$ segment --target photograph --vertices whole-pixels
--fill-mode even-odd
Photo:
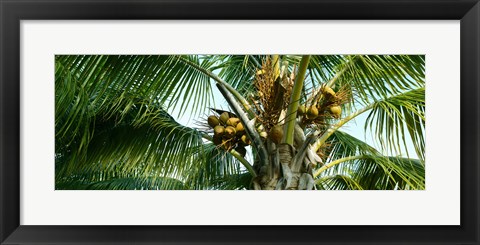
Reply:
[[[425,54],[206,54],[136,55],[56,54],[55,62],[55,190],[309,190],[313,191],[340,190],[426,190],[425,177]]]
[[[15,244],[318,244],[326,245],[399,244],[480,245],[479,131],[480,127],[480,0],[439,0],[417,1],[395,0],[228,1],[110,0],[0,0],[0,201],[0,245]]]

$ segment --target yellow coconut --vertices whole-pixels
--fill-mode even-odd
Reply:
[[[298,108],[297,113],[299,116],[303,116],[305,114],[306,110],[306,109],[305,105],[300,105]]]
[[[260,132],[264,131],[264,126],[260,124],[257,128],[257,131]]]
[[[250,145],[251,141],[250,140],[247,136],[248,135],[243,135],[242,134],[241,139],[242,144],[246,145]]]
[[[240,121],[240,119],[239,118],[231,117],[233,118],[229,118],[226,123],[228,127],[229,126],[235,127]]]
[[[208,120],[208,125],[213,128],[218,125],[220,124],[220,122],[218,118],[216,116],[212,115],[210,117],[209,115],[207,122]]]
[[[281,141],[283,137],[284,132],[283,131],[283,127],[280,125],[275,125],[270,131],[270,138],[274,143],[279,144]]]
[[[310,106],[306,112],[306,117],[309,119],[313,119],[317,118],[319,113],[318,110],[315,105]]]
[[[229,113],[227,112],[223,112],[220,116],[220,121],[224,126],[228,120],[230,117],[229,118]]]
[[[240,122],[238,123],[237,124],[235,128],[237,133],[238,134],[243,134],[244,132],[244,127],[242,123]]]
[[[336,96],[336,94],[333,90],[333,89],[328,86],[325,86],[323,89],[323,94],[327,96],[334,97]]]
[[[264,138],[265,140],[268,136],[267,132],[263,131],[259,133],[260,137]]]
[[[338,118],[340,117],[341,113],[342,110],[340,106],[331,106],[330,109],[331,114],[335,117]]]
[[[220,137],[224,134],[225,128],[223,126],[219,125],[218,125],[214,127],[214,135],[218,137]]]
[[[231,138],[235,136],[236,132],[235,128],[231,126],[227,126],[225,129],[225,134],[224,136],[228,138]]]

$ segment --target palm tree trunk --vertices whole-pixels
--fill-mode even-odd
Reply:
[[[314,183],[313,174],[310,168],[305,166],[304,162],[305,155],[301,157],[302,151],[297,151],[295,147],[298,147],[303,144],[304,135],[299,135],[295,134],[295,128],[299,127],[296,121],[296,114],[298,109],[300,97],[303,87],[303,83],[310,59],[309,54],[302,57],[294,85],[289,105],[286,114],[286,123],[284,128],[285,134],[283,143],[276,145],[267,139],[267,148],[269,152],[268,165],[260,167],[258,176],[254,180],[254,188],[265,190],[310,190],[314,188]],[[277,62],[278,64],[278,57],[276,57]],[[302,134],[304,130],[300,130]],[[298,136],[296,141],[295,136]],[[293,143],[298,142],[297,145]],[[309,166],[308,161],[307,166]]]
[[[300,156],[299,154],[293,146],[285,143],[277,145],[273,144],[273,149],[269,155],[269,164],[259,168],[258,175],[254,180],[254,189],[261,190],[310,190],[314,189],[314,182],[312,170],[309,164],[305,164],[304,158],[307,156]]]
[[[295,121],[294,141],[293,145],[285,143],[277,144],[273,143],[270,139],[265,140],[268,152],[268,164],[263,166],[257,165],[253,167],[257,169],[257,177],[253,179],[254,189],[261,190],[311,190],[315,188],[313,174],[312,166],[306,152],[305,147],[309,147],[311,140],[305,140],[304,132],[299,125]]]

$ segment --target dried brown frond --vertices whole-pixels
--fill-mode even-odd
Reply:
[[[257,119],[268,130],[279,123],[279,118],[282,110],[287,108],[290,96],[292,92],[294,75],[288,74],[288,69],[285,70],[285,74],[281,77],[276,74],[275,68],[270,58],[267,58],[263,63],[261,69],[257,71],[254,82],[254,84],[258,92],[257,96],[258,98],[253,100],[254,102],[254,106],[258,112]]]
[[[352,98],[352,92],[349,86],[342,86],[336,94],[337,99],[336,100],[336,105],[343,105],[347,103],[351,102]]]

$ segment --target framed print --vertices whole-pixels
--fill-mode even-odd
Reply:
[[[108,1],[3,1],[1,5],[1,177],[1,244],[78,243],[258,244],[262,243],[321,244],[433,244],[478,244],[478,107],[480,8],[478,1],[306,1]]]

